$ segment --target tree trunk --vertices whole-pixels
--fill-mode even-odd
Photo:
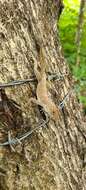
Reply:
[[[78,22],[77,30],[76,37],[75,41],[77,46],[77,52],[76,61],[76,65],[78,65],[79,67],[80,63],[80,56],[81,42],[82,33],[84,25],[84,21],[85,23],[84,19],[85,21],[84,16],[85,11],[86,1],[85,0],[81,0],[80,5],[79,15]]]
[[[18,143],[13,146],[15,149],[15,153],[10,146],[0,146],[0,190],[42,190],[40,189],[48,190],[84,190],[85,188],[86,175],[85,170],[85,151],[86,153],[85,143],[86,139],[85,134],[85,122],[83,122],[83,117],[80,110],[81,110],[80,106],[74,93],[72,93],[70,97],[66,102],[64,108],[60,112],[60,116],[58,122],[56,123],[50,119],[49,123],[44,127],[40,128],[40,130],[36,130],[32,135],[22,141],[22,145]],[[59,35],[57,31],[57,18],[61,11],[62,1],[48,0],[9,0],[0,0],[0,79],[1,83],[7,82],[14,80],[26,79],[34,76],[34,64],[39,60],[39,50],[42,45],[44,48],[47,67],[46,71],[46,75],[56,72],[58,75],[64,73],[69,73],[63,80],[58,81],[56,80],[49,82],[50,86],[49,90],[52,98],[58,108],[58,106],[61,101],[73,84],[70,74],[63,56],[59,39]],[[40,110],[40,107],[28,101],[32,97],[36,97],[36,91],[37,83],[34,82],[23,85],[7,88],[6,89],[6,93],[8,98],[6,105],[10,105],[12,109],[8,108],[8,111],[3,110],[0,114],[1,115],[0,124],[0,143],[7,141],[7,132],[11,131],[12,135],[11,138],[15,137],[33,129],[38,126],[40,122],[44,119],[44,117]],[[21,106],[21,110],[14,105],[10,99],[12,99]],[[9,113],[10,109],[11,113]]]

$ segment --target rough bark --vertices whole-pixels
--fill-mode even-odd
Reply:
[[[43,189],[48,190],[84,190],[85,188],[86,175],[85,170],[85,124],[80,110],[80,106],[74,93],[72,93],[64,108],[60,113],[58,124],[57,124],[50,119],[49,124],[37,131],[21,143],[15,146],[15,152],[11,151],[9,146],[4,147],[0,147],[0,190],[30,190],[34,189],[38,190]],[[57,31],[57,18],[61,1],[47,0],[46,1],[42,0],[0,0],[0,81],[1,83],[16,79],[24,79],[34,75],[33,67],[39,56],[39,50],[41,46],[45,46],[45,55],[47,67],[46,73],[48,72],[64,73],[69,71],[62,55],[61,46],[59,39],[59,35]],[[18,122],[16,128],[11,126],[12,135],[16,136],[17,134],[21,134],[28,130],[35,128],[43,117],[38,106],[29,103],[29,97],[36,97],[36,83],[29,84],[6,89],[7,96],[20,104],[22,111],[22,117],[20,113],[20,120],[24,122]],[[50,91],[52,98],[58,107],[58,105],[64,96],[72,86],[72,80],[70,75],[65,76],[64,80],[51,82],[51,86]],[[7,137],[7,133],[10,129],[9,122],[7,124],[1,121],[0,124],[0,142],[4,142]]]

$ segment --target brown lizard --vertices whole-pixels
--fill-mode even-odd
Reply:
[[[33,98],[30,99],[31,102],[32,100],[32,102],[37,104],[43,107],[45,112],[47,112],[49,114],[50,118],[51,118],[55,121],[59,120],[58,119],[59,114],[59,110],[57,106],[56,108],[55,102],[54,104],[53,100],[49,97],[48,93],[46,77],[45,68],[46,70],[46,64],[44,58],[44,51],[42,47],[40,50],[40,72],[39,70],[38,72],[38,67],[39,65],[36,63],[35,62],[34,68],[34,72],[36,76],[38,83],[36,91],[37,99]]]

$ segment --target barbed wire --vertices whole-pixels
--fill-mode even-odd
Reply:
[[[39,125],[35,128],[30,131],[29,131],[25,133],[19,137],[13,138],[11,138],[11,134],[9,132],[8,135],[8,141],[4,142],[5,143],[0,143],[0,146],[5,146],[10,145],[11,148],[14,152],[15,150],[12,145],[19,143],[21,143],[21,141],[25,139],[35,132],[37,130],[42,127],[44,127],[49,121],[49,117],[48,113],[47,113],[44,111],[46,118],[45,122],[43,119],[43,123]],[[65,102],[69,96],[72,91],[71,89],[65,96],[61,102],[58,107],[61,109],[63,109]]]
[[[0,146],[5,146],[10,145],[11,148],[14,152],[15,150],[12,145],[14,145],[18,143],[22,143],[20,142],[25,139],[35,132],[37,130],[40,128],[45,126],[49,121],[49,115],[46,113],[45,112],[44,110],[45,115],[46,115],[46,120],[43,120],[43,123],[42,123],[33,129],[27,132],[20,136],[15,138],[11,138],[11,135],[9,131],[8,136],[8,140],[6,142],[2,143],[0,143]]]
[[[70,92],[67,92],[67,93],[64,97],[60,104],[59,103],[59,108],[63,109],[64,105],[66,101],[69,97],[70,95],[74,90],[74,88],[73,88],[68,91]]]
[[[16,80],[6,83],[0,84],[0,88],[5,88],[15,86],[20,85],[31,82],[35,82],[36,80],[35,76],[34,78],[32,78],[21,80]]]
[[[9,131],[8,136],[8,140],[2,143],[0,143],[0,146],[5,146],[10,145],[11,148],[14,152],[15,150],[12,145],[14,145],[18,143],[22,143],[20,142],[25,139],[35,132],[37,130],[40,128],[45,126],[49,121],[49,115],[44,111],[46,118],[47,119],[42,121],[44,122],[33,129],[27,132],[20,136],[15,138],[11,138],[11,135]],[[14,86],[19,85],[20,85],[30,82],[35,82],[36,80],[36,78],[34,77],[32,78],[21,80],[15,80],[7,83],[1,84],[0,83],[0,88],[5,88]],[[49,74],[47,78],[47,79],[51,81],[52,80],[59,80],[65,78],[63,77],[69,74],[65,73],[67,74],[62,74],[58,75],[57,73],[52,73],[54,74]],[[69,96],[72,90],[70,90],[65,96],[59,105],[59,108],[61,108],[61,110],[64,106],[65,102]]]
[[[21,85],[28,83],[35,82],[37,81],[36,77],[33,77],[31,78],[19,80],[14,80],[7,83],[4,83],[0,84],[0,88],[5,88],[14,86]],[[49,81],[56,80],[62,80],[64,77],[65,76],[69,75],[66,73],[62,74],[52,73],[48,73],[47,81],[48,79]]]
[[[11,148],[14,152],[15,150],[13,146],[14,145],[18,143],[22,143],[20,142],[25,139],[35,132],[37,130],[40,128],[45,126],[49,121],[49,116],[44,110],[44,112],[46,116],[46,120],[43,120],[43,123],[38,125],[38,126],[31,130],[27,132],[26,132],[20,136],[19,136],[15,138],[11,138],[11,135],[9,131],[8,136],[8,140],[2,143],[0,143],[0,146],[5,146],[10,145]],[[21,80],[17,80],[11,81],[7,83],[0,84],[0,88],[5,88],[14,86],[18,85],[27,84],[25,83],[35,82],[37,81],[36,77],[32,77],[32,78]],[[63,80],[64,78],[64,76],[68,76],[68,74],[66,73],[57,75],[59,74],[55,73],[48,73],[47,81],[48,79],[49,81],[56,80]],[[64,97],[60,104],[57,106],[61,109],[63,109],[64,105],[66,101],[72,93],[74,90],[75,92],[75,87],[72,87],[67,93]]]

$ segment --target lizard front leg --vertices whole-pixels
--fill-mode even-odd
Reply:
[[[33,102],[35,104],[39,105],[43,107],[40,102],[36,99],[35,98],[31,98],[30,97],[29,102]]]

